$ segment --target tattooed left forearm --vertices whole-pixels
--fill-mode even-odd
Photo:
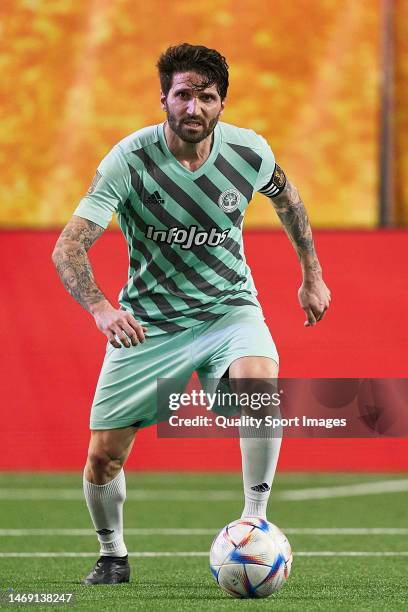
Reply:
[[[295,249],[302,264],[312,271],[320,271],[320,265],[314,247],[312,232],[307,213],[298,191],[296,187],[287,180],[286,184],[282,192],[277,196],[271,199],[274,207],[283,225],[285,230]]]

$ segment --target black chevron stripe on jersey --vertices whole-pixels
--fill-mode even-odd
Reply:
[[[204,174],[193,182],[203,191],[208,198],[218,205],[218,199],[222,192]],[[233,255],[238,260],[242,260],[240,249],[240,244],[229,236],[221,246]],[[231,213],[225,213],[233,222],[234,226],[239,227],[243,220],[243,215],[238,210]]]
[[[137,289],[139,293],[138,297],[130,297],[128,284],[126,285],[123,291],[123,300],[131,305],[136,317],[140,317],[145,321],[155,322],[155,324],[164,331],[172,332],[184,330],[185,328],[173,323],[160,321],[156,319],[152,319],[140,302],[138,298],[142,295],[148,293],[148,286],[141,278],[139,272],[140,268],[140,264],[133,256],[130,260],[134,273],[132,278],[133,286]],[[140,242],[135,238],[133,230],[130,224],[128,224],[129,239],[132,244]],[[125,204],[125,210],[130,203],[128,199]],[[148,296],[151,300],[151,295]],[[135,249],[137,248],[135,244]]]
[[[140,317],[144,322],[153,324],[161,329],[166,332],[171,332],[184,331],[186,328],[175,323],[174,322],[165,320],[165,321],[160,320],[149,315],[140,303],[137,297],[130,298],[127,296],[128,301],[131,305],[136,317]]]
[[[126,285],[123,290],[122,298],[124,302],[130,304],[134,313],[137,319],[139,317],[144,321],[154,322],[155,325],[164,331],[170,332],[181,331],[186,329],[172,322],[161,321],[156,319],[151,318],[145,309],[141,304],[137,297],[130,297],[129,294],[128,286]]]
[[[248,147],[227,142],[228,146],[230,147],[243,159],[258,173],[262,163],[262,158],[250,148]]]
[[[166,280],[166,272],[160,268],[154,259],[152,251],[150,251],[145,243],[137,238],[131,229],[130,241],[133,248],[136,252],[142,254],[146,261],[146,270],[155,280],[155,284],[163,284]],[[125,210],[129,218],[135,221],[139,230],[143,232],[146,230],[146,225],[142,219],[137,214],[131,204],[130,200],[127,200],[125,204]],[[142,295],[147,287],[146,283],[143,282],[144,288],[142,286],[142,292],[140,292],[138,285],[139,280],[136,276],[134,279],[134,287],[139,290],[139,295]],[[129,222],[129,227],[132,227]],[[180,260],[182,262],[181,257]]]
[[[154,143],[155,145],[159,150],[164,157],[165,157],[165,152],[164,152],[161,144],[159,140],[158,140]]]
[[[220,290],[214,285],[209,282],[195,270],[195,268],[186,263],[182,257],[169,245],[165,243],[156,243],[157,247],[161,250],[163,256],[172,264],[176,271],[185,275],[186,279],[200,291],[204,294],[212,297],[220,295]],[[140,231],[145,233],[147,227],[145,223],[133,207],[127,209],[130,216]]]
[[[168,245],[157,243],[164,257],[168,259],[178,273],[184,274],[187,280],[200,291],[204,294],[210,297],[217,297],[217,302],[230,305],[258,305],[250,299],[252,295],[251,291],[242,289],[238,290],[225,289],[221,291],[209,283],[194,269],[187,265],[177,253],[170,249]],[[170,278],[162,280],[162,285],[167,289],[170,295],[180,298],[191,308],[200,308],[205,309],[209,308],[213,305],[212,301],[204,303],[183,293],[175,282]],[[130,237],[132,248],[137,249],[145,258],[148,263],[153,256],[147,249],[146,245],[135,237],[132,230]],[[138,215],[128,199],[125,206],[127,212],[141,232],[145,232],[146,226],[144,222]],[[248,294],[248,299],[241,297],[234,297],[234,294],[243,294]],[[124,294],[124,298],[130,302],[128,294]],[[129,230],[132,224],[128,223]],[[224,301],[224,297],[230,298]],[[143,318],[146,320],[147,313]]]
[[[220,172],[222,174],[244,195],[248,202],[251,200],[253,192],[253,187],[220,153],[215,160],[214,165]]]
[[[217,210],[222,210],[218,204],[218,199],[221,193],[221,191],[210,181],[203,176],[193,181],[217,207]],[[230,237],[228,237],[223,244],[219,245],[221,249],[225,249],[230,253],[238,260],[242,261],[239,242]],[[193,202],[195,207],[193,212],[188,206],[182,206],[189,214],[197,219],[201,222],[203,220],[199,214],[205,212],[192,198],[189,202]],[[242,221],[243,217],[239,211],[235,211],[232,213],[225,213],[233,222],[234,226],[238,227]],[[147,165],[152,168],[153,177],[156,181],[155,171],[149,160]],[[210,216],[206,216],[206,223],[210,218],[213,227],[214,225],[214,221]],[[160,143],[158,143],[158,147],[164,157],[165,157]],[[175,199],[171,193],[168,194],[174,199]],[[177,199],[179,205],[180,203]]]
[[[154,302],[165,317],[170,318],[175,318],[180,317],[180,311],[174,310],[168,301],[163,294],[155,293],[151,293],[149,296],[152,301]],[[219,319],[219,315],[210,312],[202,311],[198,311],[200,312],[188,313],[188,317],[194,319],[203,321]]]
[[[245,305],[239,301],[245,299],[241,297],[237,298],[232,297],[236,294],[240,294],[244,293],[251,297],[251,292],[248,290],[222,290],[217,295],[217,303],[240,305]],[[198,307],[198,304],[192,303],[198,301],[194,298],[192,298],[181,292],[172,279],[168,279],[162,284],[169,292],[172,296],[179,297],[185,301],[190,307]],[[200,308],[205,309],[212,307],[214,303],[212,302],[200,303]],[[254,302],[245,300],[245,304],[255,306]],[[232,300],[224,300],[224,297],[228,297]]]
[[[230,298],[232,299],[223,300],[222,303],[223,304],[239,306],[247,305],[254,306],[256,305],[252,302],[243,298]]]
[[[202,175],[193,182],[204,192],[207,197],[211,200],[218,206],[219,198],[222,192],[213,182],[209,180],[207,176]],[[237,210],[230,213],[224,212],[225,215],[232,220],[235,226],[239,226],[241,222],[243,216],[238,208]]]
[[[213,255],[203,246],[195,246],[194,253],[212,269],[217,275],[234,284],[246,281],[245,277],[238,274],[231,268],[219,259]],[[177,226],[179,222],[167,210],[153,206],[148,202],[148,198],[145,197],[144,203],[147,209],[162,223],[168,228]],[[131,182],[132,186],[140,198],[141,194],[146,195],[148,193],[143,184],[136,170],[130,165],[128,165],[131,176]],[[174,252],[175,249],[170,250]]]
[[[137,295],[130,297],[128,287],[125,287],[123,291],[122,300],[126,303],[130,305],[136,318],[139,318],[145,322],[154,323],[154,325],[167,332],[183,331],[186,328],[171,321],[163,320],[156,318],[152,316],[152,312],[150,309],[150,315],[141,303]]]
[[[214,219],[205,212],[195,201],[191,196],[187,193],[168,176],[163,171],[156,163],[146,152],[144,148],[132,151],[143,163],[147,172],[162,189],[187,212],[206,230],[216,227]]]
[[[148,264],[146,270],[154,277],[158,284],[166,286],[171,296],[176,297],[181,301],[180,306],[177,310],[161,294],[149,293],[149,297],[166,317],[175,318],[180,316],[180,309],[186,305],[197,310],[197,312],[189,312],[188,317],[200,320],[211,320],[217,318],[218,315],[213,316],[208,313],[203,312],[213,304],[211,302],[203,304],[201,300],[194,298],[188,296],[179,291],[178,287],[172,278],[166,278],[166,274],[157,264],[154,260],[151,251],[147,248],[146,244],[138,240],[132,231],[130,237],[131,242],[134,249],[142,254]],[[124,206],[126,210],[131,216],[131,205],[129,199]],[[134,287],[138,288],[140,277],[134,276]],[[143,293],[146,292],[147,285],[143,283],[144,286]],[[231,295],[230,290],[224,294]],[[252,301],[246,303],[253,305]]]
[[[157,264],[154,260],[152,254],[148,249],[145,243],[141,242],[136,238],[132,238],[132,246],[142,254],[147,263],[146,271],[156,278],[160,284],[166,288],[170,296],[178,298],[180,301],[180,308],[186,305],[189,307],[195,309],[199,312],[208,308],[212,305],[212,302],[204,303],[199,299],[190,297],[179,290],[178,286],[172,278],[165,278],[165,273]],[[172,307],[172,310],[166,308],[164,304],[165,310],[164,311],[157,302],[157,305],[163,313],[169,316],[179,316],[180,312]],[[222,297],[222,294],[231,295],[230,291],[225,292],[218,292],[217,297]],[[189,317],[196,318],[196,313],[189,313]],[[154,294],[149,294],[149,296],[152,300]],[[169,314],[173,311],[175,315]]]

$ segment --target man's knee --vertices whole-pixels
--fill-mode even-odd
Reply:
[[[110,481],[119,473],[125,462],[129,454],[133,444],[136,429],[131,427],[118,430],[100,430],[92,431],[91,438],[89,446],[87,462],[85,469],[85,477],[95,484],[104,484]]]
[[[104,450],[98,449],[89,451],[85,468],[85,478],[89,481],[95,484],[105,484],[115,478],[120,471],[124,463],[124,457],[118,457],[112,456]]]
[[[105,450],[101,449],[95,449],[88,452],[87,462],[94,470],[99,471],[119,471],[122,467],[124,463],[124,456],[116,456],[111,454]]]
[[[278,376],[279,367],[277,362],[273,358],[259,357],[245,357],[236,359],[230,366],[229,371],[230,379],[276,379]]]
[[[230,375],[229,384],[232,391],[238,394],[241,398],[241,413],[248,416],[254,416],[260,418],[265,418],[265,416],[279,416],[280,412],[279,408],[280,400],[278,390],[278,364],[273,360],[269,358],[243,358],[233,363],[230,369]]]

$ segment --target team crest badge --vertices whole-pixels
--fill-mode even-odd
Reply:
[[[231,213],[238,209],[240,201],[241,196],[237,189],[233,188],[225,191],[220,194],[218,201],[219,206],[227,213]]]

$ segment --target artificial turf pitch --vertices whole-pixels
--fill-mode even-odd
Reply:
[[[63,593],[75,593],[74,609],[125,611],[137,609],[152,610],[213,610],[260,609],[266,606],[278,610],[374,610],[391,611],[408,609],[408,593],[407,582],[408,550],[406,514],[407,476],[378,474],[277,474],[269,506],[268,518],[286,531],[294,552],[292,572],[288,582],[280,592],[265,600],[235,600],[224,593],[216,584],[209,570],[208,553],[213,538],[221,527],[240,516],[242,507],[240,474],[127,473],[128,499],[125,506],[125,532],[132,570],[131,582],[125,585],[90,587],[82,586],[79,581],[90,570],[98,556],[98,549],[81,490],[81,474],[0,474],[0,591]],[[52,609],[57,605],[12,605],[11,609]],[[376,493],[364,493],[363,483],[378,484]],[[40,553],[65,553],[72,556],[37,556]],[[321,498],[317,498],[313,490],[324,487]],[[397,481],[396,486],[383,484],[390,480]],[[315,531],[327,527],[325,534]]]

